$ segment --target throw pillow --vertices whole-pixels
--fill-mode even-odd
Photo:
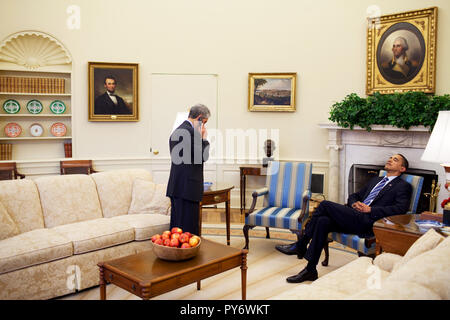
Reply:
[[[410,260],[417,256],[434,248],[445,238],[439,234],[433,229],[429,229],[428,231],[413,243],[413,244],[408,250],[402,259],[394,265],[393,272],[399,268],[404,265]]]
[[[165,195],[166,191],[166,185],[162,184],[156,184],[153,182],[140,179],[135,179],[133,184],[131,204],[127,214],[142,214],[144,213],[151,214],[155,213],[167,215],[171,206],[170,199]]]
[[[4,206],[0,201],[0,240],[1,240],[12,237],[18,234],[19,234],[19,230]]]
[[[373,262],[374,265],[385,271],[390,272],[393,270],[395,264],[399,262],[402,258],[402,256],[396,254],[388,253],[382,253],[375,258]]]
[[[450,300],[450,274],[449,270],[450,266],[450,237],[448,237],[435,248],[428,251],[413,258],[400,268],[394,270],[386,280],[387,281],[402,281],[413,282],[425,287],[439,295],[441,299]]]

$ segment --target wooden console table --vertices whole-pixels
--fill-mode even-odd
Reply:
[[[266,168],[263,168],[262,165],[247,165],[243,166],[240,166],[240,209],[241,215],[245,213],[245,205],[246,185],[246,176],[250,175],[257,176],[266,176]]]
[[[213,185],[209,189],[204,191],[202,200],[199,205],[199,236],[201,236],[202,218],[202,205],[210,205],[225,202],[226,227],[227,237],[227,245],[230,245],[230,192],[235,186]]]

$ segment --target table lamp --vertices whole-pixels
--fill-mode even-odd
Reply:
[[[424,152],[421,158],[422,161],[438,163],[445,168],[446,178],[445,188],[450,191],[450,145],[450,111],[440,111],[436,122],[426,147]],[[444,212],[448,210],[448,208],[444,208]]]

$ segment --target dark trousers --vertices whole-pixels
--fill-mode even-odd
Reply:
[[[180,198],[170,197],[171,201],[171,213],[170,228],[176,227],[180,227],[184,232],[189,232],[198,236],[199,232],[199,202],[194,202]]]
[[[308,265],[316,265],[319,261],[321,253],[330,232],[336,232],[361,235],[360,234],[371,235],[373,223],[368,214],[359,212],[351,207],[328,201],[323,201],[313,214],[310,221],[305,227],[304,233],[297,243],[298,247],[301,251],[306,251],[305,258],[309,261]],[[307,246],[310,241],[309,247]]]

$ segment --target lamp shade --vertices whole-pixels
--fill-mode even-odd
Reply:
[[[436,122],[426,147],[424,152],[421,158],[422,161],[438,163],[443,164],[447,166],[450,165],[450,111],[440,111]]]

